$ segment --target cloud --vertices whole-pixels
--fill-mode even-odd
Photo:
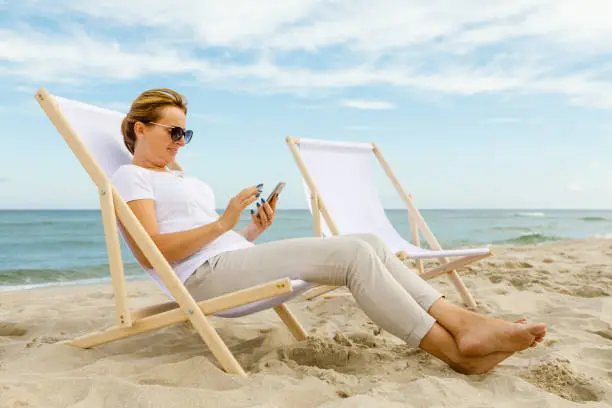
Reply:
[[[351,100],[344,100],[340,102],[340,105],[345,107],[362,110],[388,110],[395,109],[395,105],[389,102],[372,100],[353,99]]]
[[[131,102],[117,101],[94,101],[92,102],[88,102],[92,105],[124,113],[128,112],[131,106]]]
[[[0,177],[0,183],[4,183],[9,181],[10,180],[6,177]]]
[[[107,0],[101,4],[92,0],[59,0],[51,5],[32,0],[24,0],[5,11],[18,22],[0,29],[0,76],[8,76],[27,83],[57,83],[83,86],[92,83],[129,81],[150,76],[177,76],[211,86],[249,92],[306,95],[332,94],[351,88],[392,87],[404,92],[466,96],[478,94],[511,93],[522,95],[542,94],[562,96],[569,104],[612,110],[612,65],[604,56],[612,50],[612,26],[608,22],[612,4],[606,0],[517,0],[510,2],[471,0],[437,3],[414,0],[381,0],[376,7],[364,0],[354,2],[294,0],[283,1],[263,0],[257,2],[180,0],[176,2]],[[41,18],[54,22],[53,29],[39,25],[34,29],[26,23]]]
[[[20,93],[25,93],[32,96],[36,94],[37,90],[36,88],[28,86],[24,86],[20,85],[14,88],[15,90],[16,91]]]
[[[125,49],[117,42],[96,38],[84,33],[74,33],[70,35],[47,35],[33,30],[18,32],[0,29],[0,74],[18,77],[38,82],[51,81],[61,83],[80,83],[89,78],[101,78],[111,80],[124,80],[135,79],[143,75],[192,72],[202,64],[182,57],[172,50],[148,49],[144,51],[133,49]],[[182,63],[176,64],[177,59]]]
[[[570,191],[577,192],[581,192],[582,190],[582,186],[578,183],[574,183],[576,182],[569,184],[568,188],[569,188]]]
[[[601,160],[597,159],[592,159],[589,163],[589,168],[592,169],[596,170],[601,168],[602,167],[602,163]]]
[[[612,11],[612,7],[607,0],[516,0],[512,2],[494,2],[483,0],[462,0],[434,3],[417,0],[380,0],[375,8],[370,1],[340,2],[336,0],[288,0],[280,3],[274,0],[262,0],[255,3],[234,0],[222,3],[215,0],[180,0],[172,4],[161,0],[142,1],[106,0],[103,5],[94,0],[60,0],[46,7],[34,0],[25,0],[21,2],[29,8],[36,6],[38,12],[61,16],[77,14],[100,22],[160,29],[175,37],[192,38],[202,45],[243,49],[256,48],[317,51],[329,47],[345,46],[362,51],[395,50],[415,45],[428,44],[447,46],[463,45],[470,48],[520,39],[536,40],[563,47],[573,46],[580,50],[587,43],[590,49],[612,49],[612,31],[606,11]]]

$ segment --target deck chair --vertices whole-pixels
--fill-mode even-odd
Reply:
[[[453,249],[443,250],[415,205],[411,195],[407,194],[379,150],[374,143],[339,142],[287,137],[287,144],[297,164],[303,180],[309,208],[313,216],[315,233],[319,236],[341,235],[356,233],[374,233],[383,239],[401,260],[410,259],[417,263],[418,273],[425,279],[430,279],[444,273],[449,276],[465,304],[474,307],[476,302],[457,273],[457,269],[492,255],[491,248]],[[403,238],[392,225],[385,213],[374,182],[372,152],[376,157],[407,207],[412,235],[412,244]],[[304,297],[311,299],[336,288],[327,286],[320,286],[308,292]],[[440,262],[440,266],[428,271],[423,271],[423,259],[437,258]],[[420,246],[419,229],[429,245],[429,249]],[[452,261],[448,258],[459,258]]]
[[[307,334],[284,303],[313,286],[307,282],[285,278],[200,302],[194,300],[133,213],[114,188],[109,178],[119,166],[131,162],[132,156],[124,146],[120,127],[124,114],[52,95],[43,88],[34,95],[42,108],[97,187],[107,248],[109,267],[116,306],[117,325],[107,330],[86,335],[69,341],[70,345],[86,348],[151,331],[189,320],[219,363],[226,372],[246,376],[245,372],[215,330],[206,316],[211,315],[229,318],[242,316],[263,310],[273,308],[297,340],[303,340]],[[151,275],[163,291],[171,297],[171,301],[135,310],[129,308],[119,236],[120,232],[125,240],[125,233],[129,233],[151,264],[155,273]],[[171,167],[181,170],[180,164],[174,162]]]

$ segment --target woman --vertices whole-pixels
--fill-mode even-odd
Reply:
[[[369,234],[338,237],[289,239],[257,245],[252,242],[273,223],[276,207],[261,198],[263,184],[245,188],[231,199],[222,215],[216,214],[214,195],[210,187],[201,181],[167,168],[181,148],[190,141],[193,133],[185,128],[187,103],[183,96],[170,89],[153,89],[143,92],[134,102],[122,125],[125,145],[133,155],[132,164],[123,166],[113,175],[112,182],[192,295],[199,301],[287,276],[326,285],[347,286],[362,309],[377,325],[414,347],[418,347],[446,362],[457,371],[470,374],[486,372],[514,353],[535,345],[545,337],[546,325],[502,321],[477,314],[449,303],[430,285],[406,267],[378,237]],[[242,231],[233,231],[244,209],[256,202],[257,213],[251,210],[252,223]],[[139,262],[147,268],[152,267],[128,236]]]

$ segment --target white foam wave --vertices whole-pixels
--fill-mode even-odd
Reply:
[[[591,237],[593,238],[602,239],[612,239],[612,233],[603,233],[601,234],[595,234]]]
[[[513,213],[512,216],[519,217],[544,217],[546,214],[543,212],[520,212],[518,213]]]

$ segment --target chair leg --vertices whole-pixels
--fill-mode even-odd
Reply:
[[[452,261],[430,270],[425,272],[421,276],[425,279],[430,279],[444,273],[448,273],[454,270],[462,268],[470,264],[490,256],[489,254],[486,255],[468,256]]]
[[[243,377],[247,377],[247,374],[226,345],[200,309],[195,309],[189,319],[189,320],[220,365],[227,373],[236,374]]]
[[[488,257],[492,254],[485,254],[487,255],[468,256],[448,263],[426,272],[420,276],[424,279],[430,279],[443,273],[447,273],[451,281],[460,295],[464,303],[468,306],[473,308],[477,306],[477,305],[473,297],[456,271],[456,270],[467,265]]]
[[[294,337],[297,341],[301,341],[307,338],[307,333],[301,325],[295,316],[288,308],[284,303],[273,308],[275,311],[288,328]]]

